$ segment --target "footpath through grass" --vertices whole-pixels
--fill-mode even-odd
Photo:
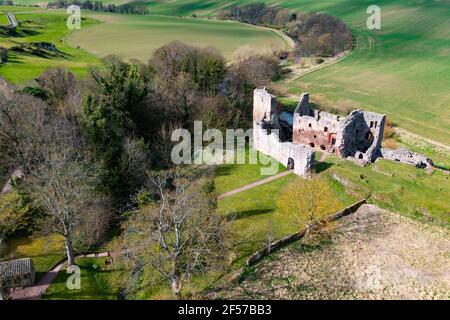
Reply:
[[[317,164],[316,171],[327,180],[342,208],[370,195],[369,201],[383,208],[400,213],[411,218],[424,222],[446,227],[450,227],[450,204],[448,200],[450,195],[450,175],[437,171],[430,175],[425,170],[416,168],[412,166],[381,159],[369,166],[362,167],[348,160],[338,158],[330,155],[325,161]],[[234,263],[236,267],[243,266],[249,255],[262,248],[270,240],[274,240],[299,230],[299,226],[293,225],[290,218],[279,213],[276,203],[284,187],[289,183],[301,177],[290,175],[240,193],[219,201],[219,209],[232,223],[233,237],[236,244],[234,248],[235,252]],[[250,165],[224,165],[217,168],[216,186],[218,191],[223,192],[240,187],[263,177],[258,175],[259,171]]]

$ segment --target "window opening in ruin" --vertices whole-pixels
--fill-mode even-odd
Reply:
[[[316,135],[313,136],[315,140],[317,137]]]
[[[374,122],[372,121],[370,121],[370,128],[373,128],[374,124]]]
[[[325,150],[326,149],[324,145],[321,145],[320,148],[321,150]]]
[[[311,122],[310,124],[309,122],[308,127],[310,127],[311,129],[312,125]]]
[[[373,137],[371,133],[372,132],[367,132],[366,136],[366,140],[371,140]]]
[[[310,143],[310,145],[313,149],[315,147],[314,143]]]
[[[294,169],[295,163],[293,159],[291,158],[288,159],[287,169],[291,170]]]
[[[359,155],[359,159],[363,159],[363,154],[361,152]]]
[[[332,145],[335,145],[336,141],[336,139],[334,138],[332,138]]]
[[[374,127],[377,128],[377,121],[375,121],[375,123]]]
[[[324,127],[324,132],[328,132],[328,127]]]

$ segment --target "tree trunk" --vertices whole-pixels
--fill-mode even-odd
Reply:
[[[65,245],[67,256],[68,262],[68,266],[72,266],[74,263],[74,254],[72,240],[67,237],[65,239]]]
[[[180,299],[181,297],[181,281],[179,277],[177,276],[176,276],[172,278],[171,285],[173,294],[175,295],[177,299]]]

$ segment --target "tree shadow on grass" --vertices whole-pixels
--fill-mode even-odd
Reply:
[[[216,174],[216,176],[226,176],[231,175],[232,171],[232,169],[231,165],[225,165],[217,167],[215,172]]]
[[[254,210],[246,210],[238,212],[234,212],[226,215],[226,219],[227,221],[231,221],[248,218],[252,216],[270,213],[270,212],[274,211],[271,209],[258,209]]]
[[[327,162],[317,162],[314,167],[314,169],[316,173],[320,173],[327,170],[333,166],[334,164]]]

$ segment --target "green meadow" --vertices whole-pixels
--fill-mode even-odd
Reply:
[[[36,77],[49,68],[62,67],[67,68],[79,76],[85,74],[89,66],[98,63],[98,58],[92,54],[70,46],[65,43],[62,39],[69,31],[66,26],[66,22],[67,16],[61,12],[51,11],[43,13],[23,10],[24,8],[19,7],[14,9],[23,9],[21,10],[14,10],[17,18],[20,24],[18,31],[21,35],[13,37],[0,36],[0,46],[8,48],[29,42],[50,42],[55,44],[58,50],[62,52],[63,56],[59,57],[42,57],[30,54],[21,53],[10,50],[8,64],[0,66],[0,75],[9,81],[16,83],[23,83]],[[89,18],[83,21],[83,25],[87,27],[99,23],[98,21]],[[0,6],[0,12],[4,10]],[[11,11],[10,7],[5,9]]]
[[[449,175],[437,170],[431,174],[422,169],[409,165],[381,159],[369,166],[362,167],[350,161],[332,156],[328,156],[323,162],[319,162],[316,166],[316,173],[327,180],[342,208],[362,199],[368,198],[368,202],[391,211],[398,212],[407,217],[429,224],[438,225],[448,229],[450,221],[448,214],[450,206],[446,195],[450,194]],[[293,224],[289,217],[281,214],[278,209],[276,203],[284,188],[289,183],[301,178],[292,174],[266,184],[245,191],[223,199],[219,201],[219,209],[232,223],[233,236],[236,240],[234,266],[242,266],[250,255],[264,246],[269,239],[277,239],[297,231],[297,227]],[[216,189],[221,192],[231,190],[230,186],[237,188],[266,177],[257,174],[261,165],[220,165],[216,171]]]
[[[107,22],[90,28],[84,28],[77,32],[72,33],[68,38],[68,43],[74,46],[78,46],[99,56],[104,56],[110,54],[116,54],[128,59],[135,58],[146,62],[156,49],[172,41],[178,40],[191,45],[205,47],[215,47],[229,59],[233,52],[242,46],[283,48],[287,46],[284,40],[273,31],[240,23],[191,18],[169,17],[170,16],[93,14],[96,18]]]
[[[0,46],[10,48],[21,43],[42,41],[54,43],[60,51],[64,53],[64,57],[56,58],[46,58],[10,51],[9,63],[0,67],[0,75],[11,82],[22,83],[32,79],[49,68],[58,67],[66,67],[79,76],[84,75],[90,65],[98,64],[101,57],[111,54],[116,54],[126,59],[139,59],[145,62],[151,57],[154,50],[171,41],[179,40],[189,44],[204,47],[214,47],[221,51],[226,57],[230,58],[232,53],[241,46],[250,45],[254,47],[272,46],[276,48],[283,48],[287,46],[286,41],[273,31],[261,28],[233,22],[213,21],[202,19],[156,16],[125,15],[89,12],[83,15],[82,30],[71,31],[66,28],[67,15],[61,10],[38,10],[28,7],[0,7],[0,11],[14,11],[20,24],[19,30],[32,30],[31,34],[9,37],[0,36]]]

